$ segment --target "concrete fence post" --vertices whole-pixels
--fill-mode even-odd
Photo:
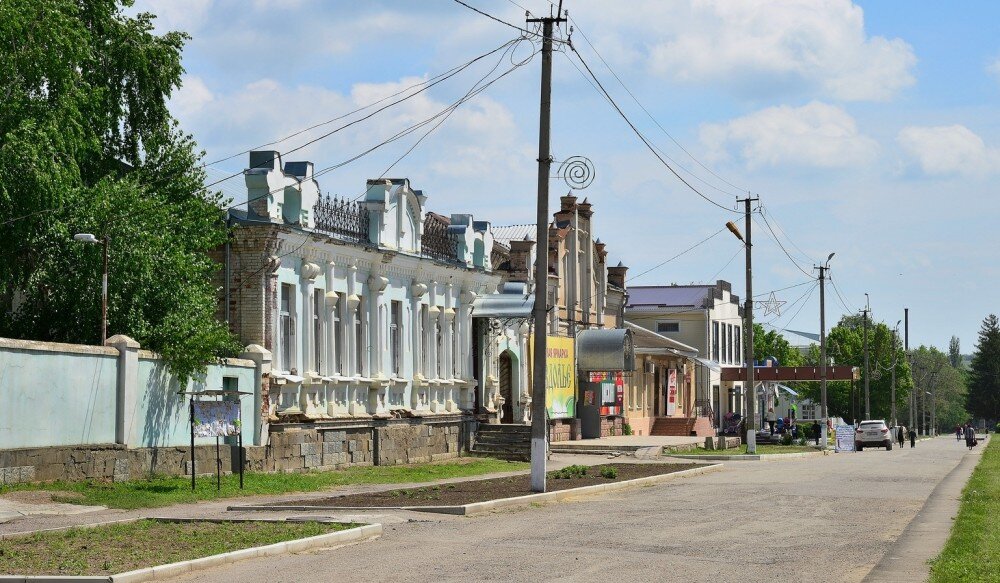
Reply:
[[[140,346],[138,342],[127,336],[119,334],[107,339],[106,346],[115,347],[119,352],[117,367],[117,379],[115,429],[115,440],[117,444],[128,446],[129,438],[132,434],[135,414],[138,404],[138,353]]]
[[[268,444],[269,429],[268,424],[268,413],[269,407],[267,387],[265,387],[265,375],[269,375],[271,371],[272,353],[265,348],[256,344],[246,346],[240,358],[254,361],[256,365],[253,395],[254,403],[254,426],[256,430],[254,445],[260,446]]]

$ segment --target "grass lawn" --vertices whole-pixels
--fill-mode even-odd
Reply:
[[[765,455],[816,452],[817,448],[810,445],[806,446],[792,445],[758,444],[754,455]],[[747,445],[742,445],[736,448],[732,448],[725,450],[706,450],[702,448],[698,449],[695,455],[747,455]],[[684,454],[676,454],[677,457],[683,457]]]
[[[1000,581],[1000,523],[997,519],[1000,514],[1000,440],[991,437],[979,463],[963,491],[959,513],[953,525],[950,537],[940,555],[931,562],[931,583],[943,583],[955,581],[972,582],[991,582]]]
[[[141,520],[135,522],[40,533],[0,540],[0,574],[73,576],[80,575],[108,575],[138,569],[333,532],[355,526],[351,524],[309,522],[175,523]]]
[[[215,477],[198,477],[196,491],[191,490],[189,477],[162,477],[145,480],[114,483],[100,481],[58,482],[39,484],[25,484],[0,487],[0,494],[16,490],[43,490],[52,492],[54,501],[122,509],[148,508],[233,497],[317,491],[345,485],[360,484],[383,484],[428,482],[437,480],[527,469],[529,464],[486,458],[460,458],[452,461],[398,466],[356,467],[333,471],[283,474],[246,473],[245,488],[240,491],[238,475],[222,476],[222,490],[217,492]]]

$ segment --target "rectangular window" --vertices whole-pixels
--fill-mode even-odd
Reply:
[[[333,337],[334,345],[334,355],[333,372],[339,372],[343,371],[343,351],[347,336],[346,330],[344,328],[344,319],[340,314],[341,307],[337,306],[332,310],[334,333]],[[341,301],[339,305],[344,305],[345,301]]]
[[[435,318],[434,329],[437,347],[437,351],[436,374],[437,378],[444,378],[444,358],[443,327],[440,321],[444,318],[443,314],[437,318]]]
[[[294,310],[294,286],[287,284],[281,284],[280,293],[279,322],[279,336],[280,366],[281,370],[290,372],[293,368],[295,333]]]
[[[323,335],[324,329],[324,291],[320,289],[316,289],[313,295],[313,344],[314,372],[318,373],[322,373],[323,359],[324,339]]]
[[[733,327],[730,323],[726,325],[727,331],[727,348],[726,357],[728,363],[732,363],[734,354],[733,353],[733,346],[734,342],[733,335]]]
[[[679,322],[657,322],[657,333],[664,333],[679,332]]]
[[[720,360],[719,349],[719,335],[720,331],[718,322],[712,322],[712,359],[717,362]]]
[[[364,341],[364,302],[362,298],[358,303],[355,314],[355,326],[356,365],[355,373],[364,376],[364,364],[367,351]]]
[[[426,363],[429,356],[429,350],[427,342],[427,331],[429,328],[429,309],[427,305],[420,305],[418,322],[419,328],[419,353],[416,359],[418,369],[416,372],[426,377],[429,372],[429,368]]]
[[[391,365],[391,369],[394,374],[399,376],[401,371],[402,349],[402,302],[394,300],[391,302],[390,323]]]
[[[742,331],[741,327],[737,326],[735,334],[736,336],[736,362],[739,364],[743,364],[743,344]]]

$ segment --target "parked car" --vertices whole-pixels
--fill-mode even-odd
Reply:
[[[855,449],[862,452],[865,446],[872,447],[883,447],[887,450],[892,450],[894,437],[891,433],[889,428],[884,420],[865,420],[860,423],[855,433]]]

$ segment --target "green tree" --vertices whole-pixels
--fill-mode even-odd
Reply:
[[[0,302],[10,308],[0,311],[0,334],[13,337],[81,343],[99,343],[101,258],[99,248],[73,242],[73,233],[87,232],[110,239],[109,334],[122,333],[163,354],[172,371],[187,379],[214,356],[228,355],[238,348],[232,335],[215,318],[215,292],[210,279],[216,267],[205,253],[226,240],[220,195],[203,192],[204,176],[193,140],[178,129],[166,106],[171,92],[180,86],[183,32],[152,33],[152,15],[126,16],[122,10],[132,2],[111,0],[0,0],[0,185],[0,217],[6,218],[0,238]]]
[[[915,417],[925,413],[928,424],[933,410],[938,431],[950,432],[954,426],[966,422],[968,415],[966,408],[966,385],[965,376],[962,371],[951,366],[951,354],[946,354],[934,347],[921,346],[911,353],[912,371],[918,397],[923,396],[924,400],[918,401]]]
[[[868,329],[869,357],[869,377],[871,417],[887,419],[891,416],[891,386],[892,368],[896,373],[896,392],[897,418],[901,418],[900,414],[901,408],[907,401],[912,385],[910,370],[904,349],[898,335],[883,322],[869,322]],[[853,394],[850,381],[830,382],[828,388],[828,404],[831,416],[840,416],[850,420],[855,412],[858,417],[864,416],[864,342],[863,317],[854,315],[844,316],[828,335],[827,342],[828,354],[837,365],[858,367],[861,371],[861,378],[854,383]],[[852,393],[855,404],[852,408]]]
[[[949,352],[948,356],[951,367],[959,368],[962,362],[962,358],[960,346],[960,339],[956,336],[952,336],[949,342]]]
[[[979,334],[976,350],[973,356],[969,374],[968,399],[968,409],[974,416],[994,420],[1000,419],[1000,326],[996,315],[991,314],[983,320]]]
[[[759,361],[769,357],[776,358],[780,366],[800,366],[805,364],[805,359],[798,349],[794,348],[790,344],[778,330],[765,331],[761,325],[754,323],[754,358]]]

